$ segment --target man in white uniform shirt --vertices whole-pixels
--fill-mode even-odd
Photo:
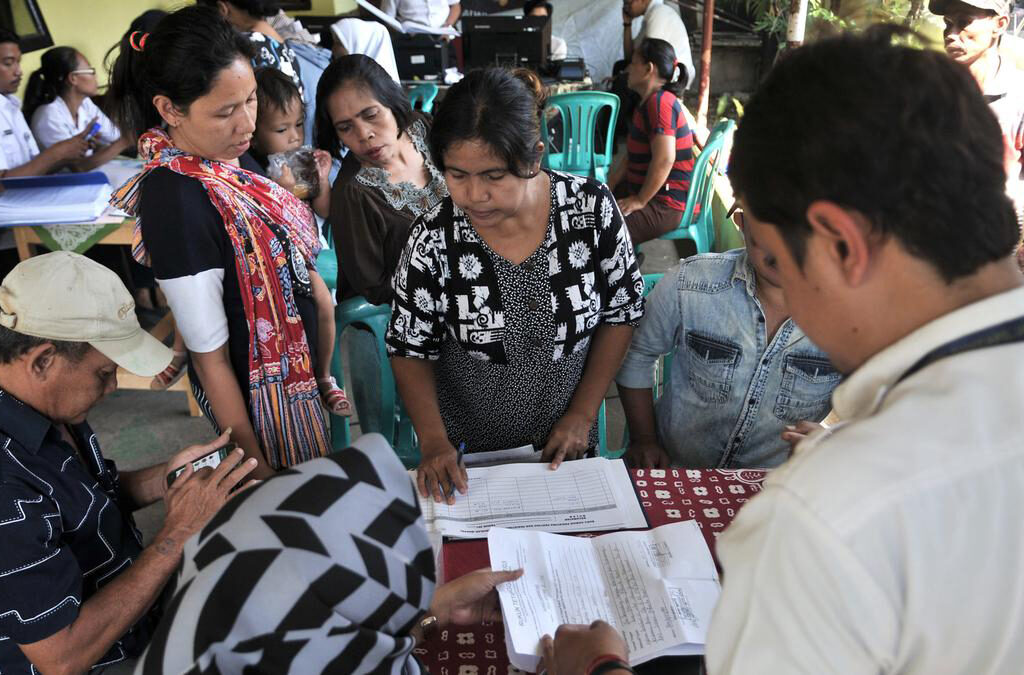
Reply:
[[[746,107],[730,160],[730,180],[745,211],[746,233],[776,270],[794,320],[848,378],[833,392],[833,408],[843,422],[800,443],[788,463],[768,474],[761,493],[744,505],[715,546],[723,569],[723,590],[707,636],[706,664],[709,674],[1020,675],[1024,663],[1024,367],[1024,281],[1011,255],[1018,233],[1011,200],[1005,194],[1001,129],[968,71],[935,50],[897,46],[899,28],[878,25],[861,36],[849,35],[808,44],[779,60]],[[614,645],[606,623],[591,628],[559,631],[553,657],[559,675]]]
[[[83,157],[90,147],[85,137],[88,130],[52,146],[41,152],[21,111],[21,102],[15,95],[22,78],[20,46],[16,35],[4,29],[0,29],[0,178],[46,174],[73,160]]]
[[[461,13],[461,6],[459,0],[382,0],[380,9],[401,22],[409,21],[436,28],[440,28],[454,25]]]

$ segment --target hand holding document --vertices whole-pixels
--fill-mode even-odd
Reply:
[[[524,577],[499,587],[510,661],[515,667],[532,672],[538,668],[541,636],[554,633],[560,624],[588,624],[598,619],[608,622],[622,634],[628,646],[630,662],[633,666],[661,655],[703,654],[707,628],[721,589],[713,559],[695,521],[689,520],[642,532],[619,532],[594,538],[584,538],[495,528],[487,535],[492,569],[525,569]]]
[[[469,490],[466,495],[456,494],[454,505],[438,502],[420,497],[420,505],[428,532],[439,532],[443,537],[484,538],[492,527],[523,529],[540,529],[552,532],[576,532],[644,528],[648,525],[623,461],[593,458],[567,462],[554,472],[544,463],[525,463],[480,467],[468,467],[470,455],[466,455]]]

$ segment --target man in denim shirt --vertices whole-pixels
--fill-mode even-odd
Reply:
[[[746,249],[696,256],[681,261],[659,281],[649,296],[645,315],[634,334],[629,351],[616,379],[631,437],[625,457],[631,465],[646,467],[774,467],[788,459],[790,445],[781,435],[788,425],[787,437],[808,428],[806,421],[819,422],[829,414],[831,394],[842,378],[822,351],[810,341],[790,319],[781,288],[777,285],[775,263],[748,236]],[[653,401],[654,365],[659,357],[674,352],[664,390],[655,407]],[[738,211],[736,220],[742,226],[742,214]]]

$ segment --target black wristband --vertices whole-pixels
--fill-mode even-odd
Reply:
[[[603,662],[591,670],[588,675],[602,675],[609,672],[619,670],[624,670],[635,674],[635,671],[626,662],[613,660]]]

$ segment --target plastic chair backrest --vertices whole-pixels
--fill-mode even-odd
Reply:
[[[420,110],[424,113],[431,114],[434,101],[438,94],[439,90],[438,85],[431,83],[425,83],[414,86],[408,93],[408,97],[411,106],[414,110],[420,103]]]
[[[714,177],[723,173],[727,163],[726,154],[723,150],[729,135],[735,126],[735,121],[727,119],[719,122],[713,129],[703,149],[695,160],[685,209],[678,227],[670,232],[662,235],[661,239],[692,239],[696,244],[698,253],[710,252],[714,243],[715,227],[711,204],[714,191]],[[694,218],[694,214],[699,205],[699,212]]]
[[[412,426],[399,397],[384,341],[391,312],[390,305],[372,305],[364,297],[356,297],[339,303],[335,310],[336,324],[336,333],[334,353],[331,372],[340,385],[344,386],[341,349],[341,338],[345,329],[354,324],[365,325],[373,334],[380,364],[379,379],[379,397],[381,432],[407,467],[414,468],[419,464],[418,442],[412,430]],[[335,450],[347,447],[351,442],[349,419],[331,415],[333,444]]]
[[[323,248],[317,256],[315,263],[316,270],[324,281],[328,288],[332,293],[336,290],[337,286],[338,267],[336,254],[331,248]]]
[[[544,119],[548,120],[547,113],[553,109],[559,112],[563,131],[562,146],[558,152],[551,151],[552,146],[547,123],[541,125],[545,149],[544,167],[606,182],[611,165],[614,146],[614,131],[620,105],[619,97],[608,92],[582,91],[555,95],[549,98],[546,105]],[[599,113],[603,108],[610,108],[608,127],[605,131],[603,147],[596,148],[596,136]]]

